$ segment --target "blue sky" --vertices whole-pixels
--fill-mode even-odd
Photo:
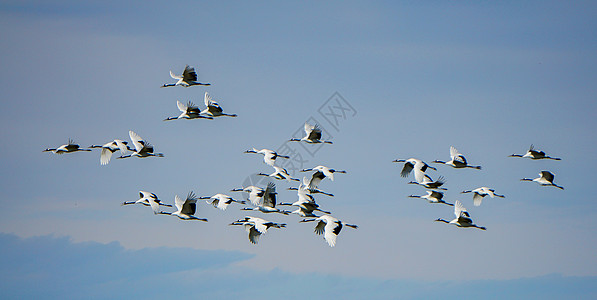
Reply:
[[[139,282],[133,273],[104,289],[93,285],[94,277],[79,277],[76,261],[60,260],[61,247],[78,254],[92,250],[114,267],[141,254],[156,264],[149,277],[167,273],[164,280],[169,287],[186,275],[233,277],[239,284],[238,270],[285,277],[279,289],[292,290],[294,279],[346,297],[366,294],[386,298],[418,298],[423,287],[434,285],[436,293],[448,298],[462,288],[482,298],[493,296],[487,290],[514,290],[521,295],[553,296],[573,291],[590,298],[595,298],[597,205],[589,191],[595,160],[597,113],[594,82],[597,78],[595,3],[588,2],[529,1],[492,3],[382,2],[230,3],[90,2],[1,1],[0,6],[2,37],[0,85],[5,100],[0,103],[2,179],[0,183],[2,246],[20,247],[37,245],[61,263],[65,277],[82,278],[89,294],[101,297],[126,288],[121,282]],[[136,199],[138,190],[150,190],[169,203],[193,189],[198,195],[211,195],[239,187],[252,174],[271,171],[257,156],[241,153],[249,148],[277,148],[310,118],[318,119],[335,141],[308,157],[305,168],[320,164],[349,171],[320,186],[336,197],[317,197],[318,203],[344,221],[360,225],[359,230],[344,229],[333,249],[295,216],[264,216],[270,220],[289,223],[288,229],[269,232],[257,246],[250,245],[243,230],[225,225],[246,215],[235,206],[223,213],[201,203],[198,215],[209,219],[209,223],[191,223],[152,214],[146,207],[121,207],[119,203]],[[441,165],[429,175],[447,177],[447,202],[461,200],[477,224],[488,227],[486,232],[456,228],[431,221],[453,216],[452,209],[407,198],[409,194],[424,194],[423,188],[407,185],[394,158],[447,159],[452,144],[474,164],[483,165],[483,170],[455,170]],[[72,139],[84,146],[128,138],[128,130],[136,131],[167,156],[162,159],[130,159],[99,166],[99,152],[58,156],[40,151]],[[236,119],[161,121],[177,113],[176,100],[200,103],[206,90]],[[337,91],[356,111],[333,129],[317,111]],[[213,83],[210,87],[159,89],[162,84],[171,81],[167,71],[180,72],[186,63],[196,67],[200,81]],[[14,292],[40,274],[55,272],[56,265],[41,265],[39,270],[24,266],[6,289]],[[507,198],[485,200],[480,208],[472,206],[472,197],[459,191],[488,185]],[[506,157],[513,153],[523,153],[532,143],[563,161],[530,161]],[[524,177],[535,177],[540,170],[551,170],[564,191],[518,180]],[[175,254],[184,252],[213,256],[209,264],[201,259],[188,269]],[[285,202],[296,199],[285,182],[278,182],[279,198]],[[41,295],[56,279],[41,277],[44,284],[27,296]],[[205,294],[232,298],[234,294],[219,294],[221,286],[206,285]],[[31,260],[30,252],[11,252],[15,262]],[[156,299],[170,291],[167,287],[155,289]],[[4,268],[1,276],[8,279],[14,269]],[[273,295],[253,290],[253,297]],[[171,256],[172,268],[166,268],[167,256]]]

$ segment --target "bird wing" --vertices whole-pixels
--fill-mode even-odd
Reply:
[[[473,193],[473,200],[474,206],[480,206],[484,197],[484,196],[481,195],[477,193]]]
[[[461,155],[458,151],[454,146],[451,146],[450,149],[450,153],[451,159],[455,159],[456,156]]]
[[[264,162],[268,165],[273,167],[277,156],[276,152],[269,150],[264,153]]]
[[[443,198],[444,194],[440,192],[436,191],[428,191],[428,192],[430,196],[431,197],[435,198],[439,200],[441,200]]]
[[[326,222],[322,220],[319,220],[316,225],[314,231],[316,234],[320,235],[324,233],[324,229],[326,225]]]
[[[180,111],[184,113],[186,113],[188,109],[188,106],[183,103],[179,101],[177,101],[177,106]]]
[[[411,162],[407,161],[408,162],[405,162],[403,167],[401,171],[401,177],[407,177],[410,173],[413,170],[414,166]]]
[[[252,204],[257,206],[260,205],[263,200],[264,192],[264,190],[260,188],[256,187],[252,187],[250,192],[248,198]]]
[[[198,80],[197,79],[197,75],[194,68],[189,66],[190,65],[186,65],[182,75],[183,80],[189,82]]]
[[[327,177],[332,181],[334,181],[334,173],[328,168],[323,166],[319,166],[314,169],[317,169],[322,172],[325,176],[326,177]]]
[[[261,236],[261,232],[257,231],[254,225],[250,224],[245,224],[245,227],[248,233],[248,237],[251,243],[253,244],[257,244],[260,236]]]
[[[459,200],[456,200],[455,205],[454,203],[456,219],[457,218],[459,223],[468,223],[472,224],[472,219],[471,219],[469,214],[462,204]]]
[[[102,148],[100,156],[100,163],[101,165],[105,165],[109,163],[110,160],[112,155],[112,151],[110,149],[106,148]]]
[[[310,136],[309,135],[314,128],[315,130],[315,126],[313,125],[311,125],[307,123],[304,124],[304,129],[306,136]]]
[[[171,78],[178,80],[182,79],[183,77],[175,75],[171,70],[170,73]]]
[[[206,107],[209,107],[212,102],[212,99],[208,92],[205,92],[204,99],[204,103]]]
[[[274,208],[276,204],[276,187],[274,183],[270,182],[267,186],[264,193],[263,200],[263,206]]]
[[[553,183],[554,178],[554,174],[548,171],[541,171],[539,174],[546,180],[551,183]]]
[[[255,217],[250,217],[250,223],[251,221],[254,225],[254,228],[261,233],[266,233],[267,231],[267,226],[265,225],[266,221],[263,219]]]
[[[196,211],[196,203],[198,198],[197,198],[195,194],[191,191],[184,202],[183,209],[181,212],[184,214],[190,215],[194,215]]]
[[[322,136],[322,132],[320,127],[316,124],[317,125],[312,126],[312,130],[306,135],[308,135],[308,139],[313,140],[317,140],[321,139]]]
[[[467,213],[466,209],[464,207],[460,201],[458,200],[456,200],[454,204],[454,213],[457,219],[458,218],[459,218],[463,212]]]
[[[321,171],[317,171],[313,173],[311,179],[309,183],[309,187],[310,189],[314,189],[318,187],[318,186],[325,176]]]
[[[145,143],[141,137],[136,133],[132,131],[129,131],[129,136],[134,145],[137,152],[140,152],[143,148],[145,144]]]
[[[343,226],[341,222],[337,220],[336,221],[330,222],[327,223],[324,230],[324,237],[330,246],[330,247],[334,247],[336,243],[337,237],[341,230]]]
[[[176,207],[178,212],[182,212],[185,201],[182,199],[177,195],[175,195],[175,205]]]
[[[122,154],[125,154],[128,149],[126,143],[122,140],[115,139],[114,141],[116,145]]]
[[[157,199],[148,199],[148,201],[154,213],[154,214],[158,214],[160,212],[159,207],[159,203],[155,200]]]

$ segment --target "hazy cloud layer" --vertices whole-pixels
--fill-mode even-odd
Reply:
[[[148,248],[137,250],[126,250],[116,242],[105,244],[91,242],[74,243],[65,237],[44,236],[24,239],[8,234],[0,234],[0,289],[3,299],[35,298],[54,299],[136,298],[162,299],[172,297],[187,297],[199,299],[306,299],[327,299],[331,298],[354,299],[386,299],[390,298],[417,299],[441,298],[446,299],[478,298],[489,299],[593,299],[597,294],[597,277],[564,277],[557,275],[502,281],[498,280],[452,281],[383,280],[315,273],[294,274],[278,270],[258,271],[236,266],[235,263],[252,257],[252,255],[238,252],[197,250],[188,248]]]

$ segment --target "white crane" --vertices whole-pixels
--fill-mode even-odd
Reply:
[[[426,190],[427,194],[422,196],[416,195],[410,195],[407,197],[414,198],[420,198],[425,199],[430,203],[438,203],[445,204],[451,206],[455,205],[454,204],[448,203],[443,200],[444,193],[437,191],[427,191]]]
[[[265,233],[270,227],[277,228],[285,228],[286,224],[282,223],[278,223],[267,221],[258,217],[254,217],[246,216],[244,219],[233,222],[228,225],[240,225],[244,226],[248,234],[249,241],[253,244],[257,244],[260,236]]]
[[[172,207],[172,205],[167,204],[163,204],[156,194],[150,192],[144,191],[139,191],[139,199],[135,201],[128,202],[124,201],[121,205],[124,205],[141,204],[145,206],[150,206],[151,201],[155,202],[160,206]]]
[[[404,165],[401,171],[401,177],[406,177],[410,174],[413,169],[424,172],[429,168],[430,169],[437,170],[436,168],[431,166],[419,159],[414,158],[411,158],[407,159],[398,159],[393,161],[393,162],[400,163],[404,162]]]
[[[135,148],[135,152],[131,154],[125,155],[118,157],[118,159],[126,158],[134,156],[141,158],[152,156],[157,157],[164,157],[163,153],[154,153],[154,147],[146,141],[142,139],[139,135],[132,131],[129,131],[129,136],[131,139]]]
[[[412,181],[407,183],[410,184],[415,184],[420,185],[428,189],[431,189],[448,190],[445,188],[440,187],[446,182],[443,176],[437,177],[439,178],[435,181],[432,180],[431,177],[421,172],[415,172],[415,177],[416,181]],[[418,174],[422,174],[422,176],[418,176]]]
[[[463,193],[473,193],[473,202],[475,206],[480,206],[484,197],[486,196],[490,196],[492,198],[496,197],[505,198],[505,196],[503,195],[496,194],[494,189],[493,189],[486,187],[482,187],[471,190],[467,190],[460,192]]]
[[[182,119],[199,119],[197,118],[209,119],[213,120],[213,117],[201,115],[201,110],[190,101],[186,104],[183,103],[179,101],[177,101],[177,106],[181,113],[179,116],[175,117],[169,117],[163,121]]]
[[[483,230],[487,229],[484,227],[478,226],[474,224],[469,214],[460,201],[456,199],[454,207],[454,213],[456,218],[450,221],[445,220],[440,218],[435,220],[436,221],[454,225],[458,227],[470,227],[477,228]]]
[[[237,117],[237,115],[235,114],[227,114],[223,112],[223,110],[217,102],[213,101],[211,96],[206,92],[205,91],[204,102],[204,103],[206,107],[207,108],[202,111],[201,110],[201,114],[211,117],[217,117],[224,116],[233,117]]]
[[[293,203],[281,203],[277,205],[282,206],[295,206],[299,208],[291,213],[297,214],[302,217],[319,217],[313,214],[314,211],[319,211],[326,214],[332,214],[328,211],[321,210],[315,200],[311,194],[311,191],[308,187],[308,180],[303,176],[303,183],[297,188],[297,194],[299,199]]]
[[[248,195],[248,199],[253,205],[257,206],[262,204],[265,191],[263,188],[254,186],[247,186],[249,187],[241,188],[237,188],[230,190],[233,192],[246,192],[250,195]]]
[[[170,72],[170,76],[174,79],[178,80],[176,83],[172,84],[165,84],[161,87],[181,86],[186,87],[198,85],[204,86],[208,86],[211,84],[207,83],[203,83],[197,82],[197,75],[194,68],[189,66],[190,65],[186,65],[184,70],[181,76],[175,75],[171,70]]]
[[[100,161],[100,165],[104,165],[108,164],[110,160],[113,153],[117,151],[120,151],[122,155],[126,154],[126,150],[132,151],[136,151],[128,146],[128,142],[121,140],[116,139],[103,145],[92,145],[88,148],[101,148]]]
[[[310,168],[301,170],[301,172],[304,172],[315,171],[312,175],[310,180],[309,183],[309,188],[317,188],[317,187],[322,180],[327,177],[328,178],[332,181],[334,181],[334,173],[346,173],[346,171],[342,170],[337,170],[333,169],[323,166],[320,165],[313,168]]]
[[[202,197],[198,198],[201,200],[205,200],[207,204],[208,203],[221,210],[226,210],[226,209],[230,204],[234,202],[242,204],[246,204],[246,201],[242,200],[236,200],[231,197],[227,195],[218,193],[210,197]]]
[[[325,140],[321,140],[322,135],[322,131],[319,125],[311,125],[305,122],[304,129],[306,136],[300,139],[293,138],[288,141],[302,141],[313,144],[317,144],[321,143],[332,144],[332,142],[330,141]]]
[[[311,199],[313,199],[314,198],[310,195],[313,194],[320,193],[329,196],[333,197],[334,195],[330,193],[325,192],[316,188],[310,186],[313,177],[313,175],[311,180],[310,180],[305,177],[303,177],[303,181],[301,185],[298,187],[290,187],[286,189],[289,190],[296,190],[300,200],[301,195],[305,195],[302,197],[307,197]]]
[[[199,218],[193,215],[196,213],[196,203],[198,199],[196,195],[191,191],[185,200],[183,200],[177,195],[175,195],[175,205],[178,210],[172,213],[162,212],[157,212],[160,214],[167,214],[176,216],[183,220],[195,220],[207,222],[208,220],[204,218]],[[153,212],[156,212],[155,208]]]
[[[524,155],[516,154],[509,155],[509,157],[514,157],[529,158],[534,160],[545,159],[557,160],[561,160],[561,158],[547,156],[545,152],[544,151],[536,150],[532,144],[531,144],[529,149]]]
[[[331,212],[322,210],[320,209],[318,204],[313,201],[299,200],[292,203],[281,203],[277,205],[282,206],[294,206],[298,207],[298,209],[294,211],[290,212],[291,213],[297,214],[302,217],[319,217],[313,214],[315,210],[326,214],[331,214]]]
[[[280,155],[276,152],[272,150],[268,149],[264,149],[258,150],[255,148],[250,149],[252,150],[248,150],[243,153],[255,153],[264,155],[264,163],[268,165],[273,167],[277,158],[282,158],[287,159],[291,158],[288,156]]]
[[[281,167],[275,166],[276,165],[272,166],[274,168],[274,172],[270,174],[260,173],[256,175],[262,176],[266,176],[274,178],[280,180],[295,181],[299,181],[299,179],[293,178],[289,175],[287,170]]]
[[[542,171],[539,173],[540,177],[532,179],[528,178],[524,178],[520,180],[523,181],[534,181],[544,186],[553,186],[563,190],[565,188],[564,187],[557,185],[553,183],[554,178],[554,174],[548,171]]]
[[[263,200],[261,204],[254,207],[245,207],[240,210],[250,210],[259,211],[265,213],[279,213],[287,215],[291,212],[287,211],[281,210],[275,207],[276,205],[276,197],[277,193],[275,184],[272,182],[270,182],[264,191]]]
[[[90,149],[86,149],[80,148],[79,144],[75,144],[73,140],[69,139],[67,144],[62,145],[56,148],[48,148],[42,151],[43,152],[53,152],[56,154],[61,154],[74,152],[81,151],[93,151]]]
[[[336,218],[329,215],[324,215],[314,219],[304,219],[298,222],[308,222],[317,221],[317,223],[314,232],[319,235],[323,234],[326,241],[330,247],[334,247],[336,244],[337,237],[341,230],[344,225],[355,229],[359,226],[351,224],[346,224],[342,222]]]
[[[445,161],[437,160],[436,160],[431,163],[439,163],[451,166],[454,168],[466,168],[481,169],[481,166],[473,166],[468,164],[466,158],[453,146],[450,147],[450,152],[451,160],[446,162]]]

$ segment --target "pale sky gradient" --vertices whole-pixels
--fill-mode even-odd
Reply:
[[[458,288],[471,289],[472,296],[488,299],[492,290],[515,291],[520,298],[554,298],[575,288],[579,298],[595,298],[597,278],[597,205],[590,189],[591,171],[596,168],[597,88],[597,5],[591,2],[532,1],[491,3],[383,2],[220,3],[79,1],[0,1],[0,26],[2,34],[0,86],[4,101],[0,102],[1,179],[0,248],[27,245],[47,249],[49,257],[60,257],[63,248],[84,257],[86,247],[107,255],[106,265],[115,265],[146,250],[151,262],[172,260],[173,269],[154,268],[171,284],[182,277],[207,278],[210,271],[239,283],[239,272],[256,272],[262,276],[283,275],[279,290],[294,290],[296,281],[316,286],[320,296],[329,293],[347,298],[369,295],[385,298],[457,297]],[[147,207],[121,207],[120,202],[136,200],[139,189],[154,192],[168,204],[192,190],[202,197],[219,193],[242,197],[228,190],[239,187],[250,174],[271,171],[257,155],[242,153],[251,147],[276,149],[310,118],[316,118],[333,137],[334,145],[324,145],[304,166],[322,165],[349,171],[320,186],[336,197],[317,196],[318,203],[343,221],[360,225],[359,230],[344,228],[334,249],[313,233],[313,224],[299,224],[300,217],[246,213],[233,205],[224,213],[200,202],[198,216],[210,219],[208,223],[183,222],[173,217],[154,216]],[[453,208],[406,197],[425,193],[423,188],[406,184],[394,159],[415,157],[428,161],[448,159],[451,144],[460,150],[472,164],[483,165],[483,170],[457,170],[441,165],[429,175],[447,177],[446,201],[461,200],[475,222],[489,230],[462,229],[432,221],[438,218],[452,219]],[[130,129],[147,139],[165,158],[113,160],[106,166],[99,165],[99,151],[58,156],[41,150],[61,145],[71,138],[83,146],[127,138]],[[228,112],[240,115],[235,119],[161,121],[177,114],[176,101],[202,103],[205,90]],[[287,229],[269,231],[256,246],[250,244],[243,229],[225,225],[247,214],[289,224]],[[35,276],[34,268],[4,267],[1,278],[20,275],[4,288],[13,298],[41,296],[52,284],[50,277],[29,294],[18,294]],[[317,111],[336,91],[356,110],[333,129]],[[200,80],[213,86],[159,89],[163,83],[172,82],[168,72],[180,73],[186,64],[196,67]],[[110,283],[110,269],[100,277],[110,289],[88,288],[91,294],[107,298],[143,273],[117,279],[119,284]],[[507,198],[485,199],[480,207],[473,206],[472,197],[459,192],[482,186],[491,186]],[[524,153],[531,143],[563,161],[533,161],[506,157],[513,153]],[[550,170],[564,190],[518,181],[522,177],[536,177],[540,170]],[[65,275],[78,276],[77,261],[61,260],[59,264],[40,264],[37,270],[48,272],[67,264]],[[222,264],[184,266],[184,250],[194,259],[210,254]],[[277,181],[280,202],[295,202],[296,193],[284,190],[292,184]],[[274,297],[275,293],[253,290],[245,284],[242,289],[252,298]],[[232,299],[240,294],[217,294],[202,282],[206,296]],[[26,252],[14,251],[10,261],[33,259]],[[151,295],[162,299],[171,289],[165,288]],[[435,288],[428,294],[419,294],[431,284]]]

